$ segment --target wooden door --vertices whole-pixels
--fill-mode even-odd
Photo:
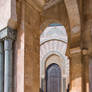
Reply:
[[[53,64],[49,66],[46,71],[46,92],[61,92],[61,71],[60,67],[56,64]]]

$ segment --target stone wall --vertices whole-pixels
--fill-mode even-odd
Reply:
[[[84,40],[85,40],[83,44],[83,49],[85,48],[89,50],[88,56],[92,56],[92,39],[90,30],[91,28],[92,22],[88,22],[91,20],[92,20],[92,0],[79,0],[81,1],[75,0],[65,0],[65,2],[63,1],[55,5],[50,7],[50,8],[39,13],[37,10],[36,5],[34,8],[35,2],[33,6],[32,5],[31,0],[27,0],[22,2],[22,0],[16,0],[16,6],[13,1],[13,0],[12,1],[12,5],[9,5],[11,4],[11,0],[1,0],[0,3],[0,30],[7,26],[9,22],[10,27],[14,26],[13,25],[12,19],[16,21],[17,21],[18,25],[17,30],[17,35],[15,43],[14,56],[14,67],[15,69],[14,74],[16,74],[14,84],[15,82],[15,92],[24,92],[22,91],[31,92],[39,92],[40,84],[40,55],[40,35],[48,25],[49,24],[55,22],[59,23],[65,26],[66,30],[68,34],[69,42],[69,47],[71,43],[71,45],[71,47],[76,48],[77,45],[80,49],[81,41]],[[92,89],[91,86],[91,82],[92,78],[91,73],[92,68],[91,65],[92,65],[90,60],[89,68],[89,72],[87,72],[87,70],[88,66],[86,64],[88,60],[85,61],[83,65],[82,61],[83,63],[81,52],[76,54],[71,55],[70,78],[71,86],[70,88],[71,92],[82,92],[84,87],[86,87],[86,79],[88,84],[89,84],[88,77],[89,74],[90,76],[90,90]],[[39,2],[38,1],[34,0],[33,2],[35,1],[37,6],[42,5],[37,3]],[[25,16],[23,18],[21,10],[24,9],[23,15]],[[82,81],[82,77],[84,77],[85,82]],[[20,4],[23,3],[24,5],[24,7]],[[12,18],[11,21],[9,21],[10,17]],[[71,36],[72,32],[73,34],[73,38]],[[11,6],[12,6],[12,10],[10,10]],[[81,38],[83,34],[84,34],[83,38]],[[88,87],[84,89],[89,89],[89,87]],[[81,84],[85,83],[84,86]],[[24,27],[24,29],[23,29],[20,27]],[[80,20],[80,16],[81,14],[81,18]],[[81,32],[81,36],[80,38],[80,34]],[[71,42],[71,38],[72,38],[72,42]],[[75,48],[75,52],[77,51]],[[42,2],[39,0],[40,3]],[[88,90],[85,91],[89,92]],[[83,31],[80,30],[82,29]],[[75,33],[78,32],[77,34]],[[82,70],[85,69],[84,71]],[[17,11],[17,15],[16,13]],[[23,21],[24,19],[24,23]],[[40,28],[41,26],[41,30]],[[84,31],[85,29],[85,33]],[[84,65],[84,69],[83,67]],[[86,69],[85,67],[86,65]],[[24,68],[25,66],[25,70]],[[89,73],[90,71],[90,75]],[[25,84],[24,82],[25,80]],[[24,89],[25,87],[25,91]]]

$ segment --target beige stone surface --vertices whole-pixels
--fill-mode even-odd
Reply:
[[[14,52],[16,53],[14,53],[15,57],[14,55],[15,59],[14,57],[15,61],[14,59],[15,63],[15,76],[16,74],[15,79],[15,89],[16,91],[14,92],[24,92],[24,31],[21,29],[20,28],[17,32],[17,37],[15,43],[15,48]]]
[[[81,52],[80,49],[76,52],[71,53],[71,57],[70,66],[70,92],[83,92],[82,85],[83,87],[82,80],[82,63],[81,58],[82,60],[81,56]],[[75,49],[75,48],[74,47],[74,49]]]
[[[8,25],[8,22],[11,16],[11,0],[0,0],[0,30],[4,28]]]
[[[40,17],[38,12],[33,8],[28,5],[30,4],[25,4],[25,25],[24,23],[25,27],[25,40],[26,40],[24,44],[25,44],[25,52],[24,61],[25,59],[24,65],[25,69],[24,67],[24,80],[25,82],[24,87],[24,91],[27,92],[39,92],[40,88],[40,55],[39,57],[40,53],[40,49],[39,51],[40,43],[40,30],[39,32],[40,28]]]
[[[84,57],[80,51],[83,49],[87,49],[88,51],[88,56],[92,56],[92,8],[92,0],[65,0],[55,4],[51,6],[49,4],[49,8],[46,10],[44,10],[44,6],[47,2],[44,0],[12,0],[12,3],[11,0],[0,0],[0,30],[8,26],[14,29],[17,29],[17,35],[14,48],[14,52],[15,70],[14,72],[15,76],[14,86],[15,88],[15,92],[24,92],[22,91],[29,92],[39,92],[40,86],[40,35],[48,25],[48,24],[55,23],[59,23],[63,25],[66,29],[68,37],[68,53],[70,60],[70,92],[89,92],[89,85],[90,87],[90,92],[91,92],[92,87],[92,75],[91,71],[92,67],[91,66],[92,64],[87,62],[88,60],[89,62],[89,57]],[[70,49],[77,48],[79,46],[80,50],[74,49],[73,53],[71,54],[69,53]],[[90,75],[90,79],[88,78]],[[89,84],[90,81],[90,86]]]

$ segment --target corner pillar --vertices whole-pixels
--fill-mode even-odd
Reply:
[[[81,55],[81,51],[80,47],[76,47],[78,48],[74,48],[70,50],[71,57],[70,66],[70,91],[68,92],[82,92],[82,66]]]
[[[82,55],[83,68],[83,79],[84,89],[83,87],[84,92],[89,92],[89,61],[88,50],[84,49],[83,48],[82,53],[83,57]]]

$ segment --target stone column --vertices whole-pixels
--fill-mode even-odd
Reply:
[[[8,28],[6,28],[0,32],[0,40],[3,40],[4,42],[4,72],[3,70],[1,75],[3,76],[3,72],[4,74],[4,91],[0,91],[1,92],[13,92],[12,88],[13,90],[13,83],[12,85],[13,81],[12,83],[13,75],[12,77],[13,73],[13,67],[12,69],[13,64],[13,60],[12,53],[13,55],[12,50],[12,44],[14,43],[12,43],[15,38],[15,31],[10,28],[6,27]],[[3,57],[1,52],[0,57],[1,55],[0,60],[3,60]],[[2,43],[0,43],[1,46],[2,46]],[[3,48],[3,47],[1,47],[0,48],[0,49]],[[1,89],[1,85],[0,87]],[[3,79],[2,80],[3,82]]]
[[[0,92],[4,92],[4,66],[3,53],[3,43],[4,42],[0,41]]]
[[[80,47],[76,47],[78,48],[74,48],[70,50],[71,55],[70,68],[70,91],[68,92],[82,92],[82,66],[81,55],[81,51]]]
[[[12,65],[13,67],[13,64],[12,53],[13,55],[12,50],[12,39],[5,39],[4,41],[4,45],[5,59],[5,65],[4,78],[4,92],[13,92],[12,88],[13,88],[12,80],[13,78],[13,74],[12,76],[13,72],[12,69],[13,71]]]
[[[84,88],[83,92],[89,92],[89,61],[88,50],[84,49],[82,51],[83,57],[82,55],[83,68],[83,85],[84,83],[83,88],[84,86],[83,90]]]

